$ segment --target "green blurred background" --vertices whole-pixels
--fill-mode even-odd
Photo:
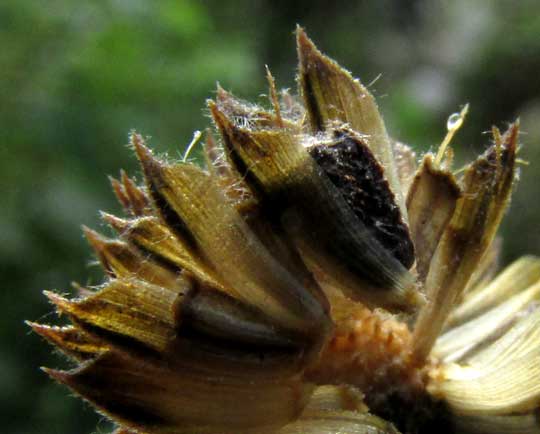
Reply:
[[[216,82],[242,97],[265,103],[264,63],[270,66],[280,87],[295,87],[294,75],[296,64],[293,31],[297,22],[304,25],[320,47],[368,84],[379,77],[371,88],[378,97],[391,134],[421,150],[433,149],[444,136],[447,116],[469,101],[470,117],[454,142],[461,159],[482,150],[490,137],[485,133],[494,124],[503,127],[520,115],[524,132],[522,157],[532,163],[522,171],[522,179],[503,228],[506,235],[504,258],[505,263],[526,252],[540,254],[539,205],[540,182],[534,180],[540,169],[540,1],[527,1],[359,1],[280,1],[97,0],[88,2],[65,0],[0,0],[0,10],[0,224],[1,332],[0,359],[0,432],[16,434],[64,434],[108,432],[109,424],[38,370],[38,366],[66,366],[65,362],[23,324],[23,319],[56,321],[40,290],[47,289],[67,290],[71,280],[98,284],[100,277],[78,226],[83,224],[108,232],[99,221],[97,209],[118,212],[106,175],[117,175],[121,167],[138,174],[134,157],[125,145],[132,128],[152,137],[152,147],[178,157],[194,131],[208,126],[205,99],[213,96]]]

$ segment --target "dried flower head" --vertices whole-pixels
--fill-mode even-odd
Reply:
[[[496,128],[489,148],[461,172],[453,172],[450,139],[465,117],[467,107],[449,120],[449,132],[436,155],[427,152],[418,162],[410,148],[389,138],[373,96],[360,82],[318,50],[300,27],[297,31],[299,97],[277,90],[269,70],[271,111],[239,100],[221,88],[208,104],[220,141],[207,132],[205,145],[206,167],[156,158],[137,133],[130,140],[143,169],[145,184],[141,187],[124,173],[111,184],[128,217],[122,218],[103,213],[103,218],[119,235],[111,240],[89,229],[84,230],[108,277],[98,288],[78,288],[74,299],[46,292],[59,313],[67,315],[72,325],[57,327],[31,323],[33,328],[78,363],[72,371],[45,370],[52,378],[64,384],[119,425],[117,433],[278,433],[282,434],[459,432],[464,433],[540,433],[537,410],[540,400],[540,309],[540,258],[523,257],[494,278],[500,243],[493,242],[516,180],[517,122],[502,135]]]

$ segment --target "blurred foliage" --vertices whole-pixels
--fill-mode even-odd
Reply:
[[[454,142],[460,156],[469,156],[481,150],[490,137],[483,134],[493,123],[502,127],[520,113],[524,132],[523,158],[530,160],[504,227],[507,238],[504,260],[508,261],[525,252],[540,253],[540,233],[538,229],[540,184],[534,179],[540,168],[540,6],[537,1],[396,1],[360,2],[278,1],[106,0],[79,2],[67,0],[1,0],[0,5],[0,184],[3,194],[0,217],[0,301],[4,307],[0,322],[0,410],[3,422],[2,432],[17,434],[94,432],[97,419],[92,410],[67,396],[67,390],[53,384],[36,368],[40,365],[67,366],[39,338],[30,334],[22,319],[43,320],[50,310],[39,291],[43,289],[68,289],[70,278],[83,283],[99,283],[100,277],[93,267],[88,267],[89,250],[79,234],[79,224],[100,228],[97,209],[117,211],[106,177],[123,167],[137,174],[134,159],[125,145],[131,128],[150,136],[153,147],[178,157],[194,131],[208,126],[204,100],[212,96],[216,81],[239,96],[265,102],[264,64],[269,64],[281,87],[294,87],[295,55],[293,33],[296,22],[304,25],[321,48],[361,78],[378,96],[392,135],[423,150],[435,147],[443,136],[447,116],[466,102],[471,102],[471,115]],[[99,432],[107,432],[107,422],[97,423]]]

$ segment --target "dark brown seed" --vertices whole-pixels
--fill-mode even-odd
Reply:
[[[394,196],[385,177],[383,168],[374,157],[367,145],[357,138],[349,136],[346,131],[336,131],[336,141],[329,145],[318,145],[309,149],[310,154],[332,182],[338,189],[354,213],[371,232],[376,239],[398,260],[408,269],[414,264],[414,248],[407,226],[403,220]]]

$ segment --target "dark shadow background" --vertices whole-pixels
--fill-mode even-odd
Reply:
[[[121,167],[138,174],[134,158],[126,146],[128,132],[134,128],[152,138],[152,147],[178,157],[196,129],[204,129],[209,123],[204,107],[206,98],[212,97],[216,81],[237,95],[262,102],[265,91],[264,64],[270,65],[280,87],[295,87],[294,75],[296,64],[293,31],[296,23],[303,24],[320,47],[368,84],[379,77],[371,88],[378,97],[391,134],[421,151],[436,147],[444,135],[447,116],[466,102],[471,103],[470,116],[453,143],[462,159],[482,150],[490,137],[484,133],[494,124],[503,127],[520,115],[524,132],[522,158],[529,160],[503,229],[506,237],[504,255],[505,263],[526,252],[540,254],[539,207],[540,182],[536,180],[540,167],[540,1],[505,1],[346,1],[277,1],[105,0],[88,2],[64,0],[0,0],[0,232],[0,408],[1,432],[15,434],[65,434],[107,432],[109,426],[90,409],[44,376],[38,366],[66,366],[65,362],[23,324],[23,319],[56,321],[40,290],[47,289],[67,290],[71,280],[98,284],[101,275],[90,263],[90,251],[80,233],[81,223],[108,232],[99,221],[97,209],[119,212],[105,175],[117,175]]]

